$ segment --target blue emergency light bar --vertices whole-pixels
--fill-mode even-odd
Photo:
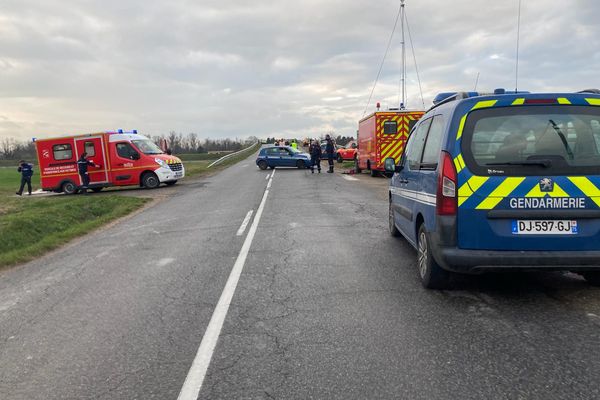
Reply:
[[[112,134],[138,134],[138,131],[135,129],[130,132],[124,131],[123,129],[119,129],[116,131],[109,131],[105,133]]]

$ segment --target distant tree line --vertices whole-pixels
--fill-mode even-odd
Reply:
[[[246,139],[231,139],[227,138],[223,139],[200,139],[196,133],[190,133],[186,135],[174,132],[170,132],[169,134],[165,135],[152,136],[151,139],[160,146],[163,139],[167,147],[175,154],[217,152],[226,152],[237,151],[242,149],[257,142],[258,138],[252,136]],[[35,144],[31,141],[19,141],[12,138],[2,138],[0,141],[0,159],[15,160],[24,159],[32,161],[36,159]]]
[[[348,144],[350,142],[355,140],[355,138],[351,136],[344,136],[338,135],[336,136],[333,132],[329,132],[326,134],[328,134],[335,139],[334,140],[337,145],[344,146]],[[266,143],[269,144],[274,144],[274,143],[282,138],[270,137],[266,139]],[[325,139],[325,134],[324,133],[322,136],[321,134],[321,139]],[[296,138],[297,141],[301,142],[302,140]],[[283,138],[285,140],[289,140],[287,138]]]

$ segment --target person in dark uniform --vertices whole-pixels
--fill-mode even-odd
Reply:
[[[322,153],[321,147],[318,140],[315,139],[310,145],[309,150],[309,151],[311,158],[311,173],[314,173],[314,168],[316,165],[318,169],[318,173],[321,173],[321,169],[320,160]]]
[[[31,178],[33,174],[33,164],[28,163],[24,160],[20,160],[19,165],[17,170],[21,175],[21,182],[20,187],[16,194],[20,196],[22,195],[25,185],[27,184],[29,196],[32,194],[32,189]]]
[[[326,135],[326,147],[325,151],[327,155],[328,162],[329,168],[328,173],[333,173],[334,171],[334,162],[335,146],[332,139],[331,139],[330,135]]]
[[[80,189],[82,190],[84,194],[88,194],[87,193],[88,186],[90,182],[88,171],[88,166],[97,166],[93,161],[87,160],[87,153],[83,152],[80,158],[77,162],[78,167],[78,171],[82,181],[82,185]]]

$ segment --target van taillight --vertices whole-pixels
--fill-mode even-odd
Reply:
[[[437,215],[455,215],[457,211],[457,200],[456,196],[457,186],[457,174],[449,152],[441,151],[441,165],[442,167],[438,177],[438,184],[436,200],[437,204]]]

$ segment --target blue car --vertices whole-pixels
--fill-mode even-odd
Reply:
[[[385,160],[386,171],[393,173],[389,188],[389,231],[394,236],[402,235],[417,251],[417,262],[422,283],[426,288],[446,288],[452,273],[481,273],[486,271],[515,269],[544,270],[566,270],[578,272],[591,284],[600,286],[600,91],[592,89],[576,93],[533,94],[524,92],[508,93],[498,88],[493,94],[461,93],[447,94],[421,118],[412,131],[402,156],[396,166],[394,159]]]
[[[256,161],[257,166],[262,170],[269,168],[282,167],[295,167],[301,169],[310,167],[310,156],[291,147],[287,146],[273,146],[271,147],[266,147],[261,149],[257,158]]]

